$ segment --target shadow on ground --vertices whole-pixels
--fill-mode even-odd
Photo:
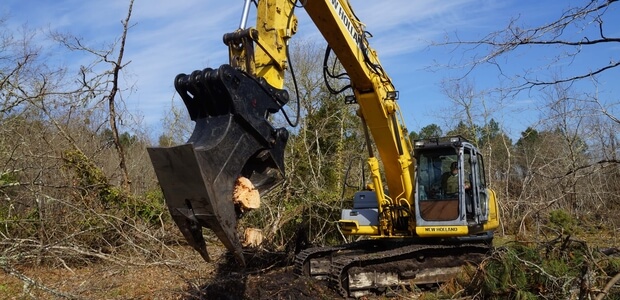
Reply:
[[[184,300],[222,299],[226,300],[249,299],[336,299],[341,297],[334,290],[330,289],[325,281],[321,281],[306,277],[301,277],[294,274],[292,264],[294,255],[283,252],[271,252],[263,249],[254,251],[245,250],[244,254],[247,265],[244,269],[228,253],[217,267],[216,274],[210,279],[199,287],[189,290]]]

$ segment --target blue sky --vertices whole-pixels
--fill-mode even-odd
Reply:
[[[452,124],[447,119],[456,109],[441,91],[440,84],[443,79],[464,74],[463,70],[437,67],[437,64],[462,63],[476,51],[463,52],[459,49],[429,46],[434,42],[442,41],[446,35],[454,37],[456,32],[460,38],[474,40],[506,26],[510,18],[520,16],[520,20],[527,25],[537,26],[557,18],[567,5],[583,3],[582,1],[454,0],[448,1],[412,0],[387,0],[381,1],[351,0],[355,12],[374,37],[370,41],[400,93],[400,104],[408,129],[417,131],[428,124],[435,123],[445,129]],[[177,74],[207,67],[216,67],[227,62],[227,49],[222,42],[222,35],[238,27],[244,0],[187,0],[183,1],[135,0],[125,57],[125,61],[131,61],[125,71],[123,83],[134,86],[131,93],[125,92],[124,97],[128,107],[155,138],[158,134],[161,121],[173,101],[181,102],[175,94],[172,82]],[[93,1],[73,0],[4,0],[0,7],[0,15],[6,15],[10,26],[17,29],[25,23],[30,28],[48,28],[81,36],[91,45],[96,46],[111,42],[121,34],[121,21],[126,15],[128,0]],[[536,90],[518,95],[507,103],[485,99],[486,110],[494,110],[492,117],[499,121],[513,138],[541,117]],[[528,64],[544,63],[552,57],[552,52],[527,50],[517,52],[515,57],[502,61],[504,70],[518,72],[529,68]],[[482,67],[469,75],[468,79],[481,89],[499,86],[501,78],[493,68]],[[295,38],[322,40],[303,10],[297,10],[301,28]],[[57,62],[76,67],[85,61],[73,55],[59,56]],[[612,94],[617,77],[605,77],[602,91]],[[590,64],[590,58],[584,57],[561,70],[569,73],[573,68]],[[614,50],[608,46],[597,51],[599,57],[611,56]],[[546,73],[541,71],[540,76],[551,76]]]

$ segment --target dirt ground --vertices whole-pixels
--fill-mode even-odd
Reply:
[[[236,262],[226,254],[223,247],[209,248],[213,261],[208,263],[203,261],[197,253],[187,246],[175,246],[174,250],[178,258],[154,263],[130,263],[124,264],[105,262],[100,262],[81,267],[43,266],[14,267],[14,274],[0,271],[0,299],[181,299],[185,300],[194,299],[343,299],[337,293],[329,288],[326,282],[294,275],[292,267],[287,265],[291,257],[284,253],[274,253],[265,251],[257,253],[246,253],[248,264],[247,268],[241,269]],[[25,283],[24,277],[32,279],[32,283]]]

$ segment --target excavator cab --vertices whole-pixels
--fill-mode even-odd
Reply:
[[[484,161],[480,151],[463,137],[451,137],[416,140],[414,144],[414,156],[416,160],[416,189],[415,193],[416,231],[417,235],[424,237],[458,236],[475,235],[489,230],[497,225],[497,211],[494,191],[488,188],[485,176]]]
[[[353,208],[343,209],[338,223],[341,231],[346,235],[365,235],[375,237],[410,237],[456,239],[492,239],[492,230],[499,226],[495,195],[494,191],[488,188],[485,176],[484,159],[477,148],[461,136],[417,140],[414,142],[415,178],[412,203],[405,205],[404,200],[398,205],[378,205],[387,201],[380,201],[375,190],[357,192],[353,199]]]

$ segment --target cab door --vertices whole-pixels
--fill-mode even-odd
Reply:
[[[483,159],[481,154],[473,147],[466,146],[464,158],[465,170],[469,169],[470,173],[468,175],[470,183],[470,189],[466,191],[467,197],[465,198],[471,198],[470,203],[466,203],[466,204],[474,207],[469,213],[473,213],[476,223],[484,223],[488,221],[489,209],[489,197],[486,184]]]

